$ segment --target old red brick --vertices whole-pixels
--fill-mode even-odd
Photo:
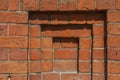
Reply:
[[[54,71],[59,72],[76,72],[77,71],[76,67],[77,69],[76,61],[54,61],[54,66],[53,64],[54,68]]]
[[[79,41],[79,47],[82,49],[90,49],[92,45],[91,43],[91,41],[92,43],[91,38],[80,38]]]
[[[0,0],[0,6],[1,4],[0,9],[1,10],[7,10],[8,8],[8,0]]]
[[[41,72],[52,72],[53,70],[53,62],[49,60],[45,61],[42,61],[41,64]]]
[[[120,22],[120,11],[108,11],[107,16],[107,21],[110,22]]]
[[[104,75],[100,74],[93,74],[93,75],[92,79],[95,80],[104,80]]]
[[[107,31],[108,29],[108,34],[120,34],[120,24],[108,24],[108,25],[107,29],[108,27]]]
[[[79,60],[90,60],[90,50],[88,49],[80,49],[79,52]]]
[[[1,24],[0,25],[0,36],[6,36],[8,31],[7,32],[8,26],[7,25]]]
[[[1,64],[0,69],[0,73],[11,73],[15,74],[20,73],[27,73],[27,62],[12,62],[9,61],[5,62],[0,62],[0,66]],[[12,64],[12,65],[11,66],[11,64]]]
[[[41,80],[41,74],[32,74],[34,75],[30,75],[30,80]]]
[[[119,10],[120,8],[120,0],[116,0],[116,6],[115,4],[116,8],[117,9]]]
[[[97,61],[99,62],[93,62],[93,67],[92,70],[93,68],[93,73],[103,74],[104,72],[104,62],[103,62]],[[98,67],[98,65],[99,65],[99,66]]]
[[[30,41],[30,48],[41,48],[41,43],[40,40],[41,42],[40,38],[31,38]]]
[[[120,68],[119,70],[120,65],[120,62],[108,62],[108,67],[107,65],[108,73],[115,74],[116,74],[120,73]]]
[[[11,78],[13,80],[27,80],[27,75],[12,75]]]
[[[93,46],[96,48],[103,48],[104,46],[104,37],[94,37],[93,42]]]
[[[9,35],[12,36],[27,36],[28,34],[28,25],[22,25],[18,24],[16,25],[13,24],[9,25]]]
[[[27,40],[28,42],[27,37],[0,37],[0,47],[3,48],[27,48],[28,44],[27,46]]]
[[[9,49],[5,48],[0,48],[0,60],[8,60],[8,55],[10,51]]]
[[[120,60],[120,48],[108,48],[108,59],[111,60]]]
[[[31,49],[30,52],[30,60],[41,60],[41,50],[39,49]]]
[[[10,60],[27,60],[28,52],[27,54],[27,49],[19,49],[13,48],[15,49],[10,49],[10,53],[9,56]]]
[[[58,6],[58,10],[62,11],[71,10],[76,10],[76,0],[58,0],[58,4],[59,2]]]
[[[51,0],[53,1],[49,0],[40,0],[40,11],[50,11],[57,10],[57,0]]]
[[[116,35],[117,36],[108,36],[108,40],[107,43],[108,41],[108,46],[111,47],[119,47],[120,45],[120,36]]]
[[[25,12],[0,12],[0,22],[5,22],[18,23],[28,23],[28,14]]]
[[[30,72],[32,73],[41,72],[41,62],[39,61],[31,61],[30,64]]]
[[[92,55],[93,59],[94,60],[103,60],[104,58],[104,49],[93,49],[93,54],[92,52],[93,57]]]
[[[41,27],[39,26],[30,26],[30,36],[35,37],[40,36],[41,32]]]
[[[41,52],[41,59],[44,60],[52,60],[53,56],[53,54],[52,49],[42,49]]]
[[[118,75],[114,75],[110,74],[112,75],[108,75],[108,80],[120,80],[120,76]]]
[[[56,73],[46,73],[48,74],[43,74],[42,77],[43,80],[60,80],[60,75]]]
[[[39,10],[39,1],[37,0],[21,0],[21,10]]]
[[[2,76],[1,74],[0,79],[3,80],[8,80],[8,76]]]
[[[93,35],[96,36],[103,36],[104,34],[104,29],[103,25],[93,25]]]
[[[79,72],[83,72],[86,73],[90,72],[90,62],[81,62],[83,61],[79,62]]]
[[[42,38],[42,42],[41,40],[42,44],[41,43],[42,47],[43,48],[52,48],[53,44],[52,46],[52,38]]]
[[[91,1],[87,0],[78,0],[78,10],[94,10],[95,8],[95,0],[89,0]]]
[[[54,59],[61,60],[73,60],[77,59],[77,50],[63,49],[58,49],[54,50]]]
[[[9,0],[9,10],[19,10],[19,0]]]
[[[115,8],[114,3],[115,5],[114,0],[97,0],[97,4],[95,5],[97,5],[97,9],[105,10],[108,9],[114,9]]]

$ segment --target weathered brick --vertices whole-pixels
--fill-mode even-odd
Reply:
[[[120,47],[120,36],[116,35],[117,36],[108,36],[108,40],[107,40],[109,48],[110,47]]]
[[[8,60],[8,55],[10,51],[8,48],[0,48],[0,60]]]
[[[108,34],[120,34],[120,24],[108,24],[108,27],[107,28]]]
[[[96,36],[103,36],[104,34],[104,26],[102,25],[93,25],[93,35]]]
[[[9,35],[12,36],[28,36],[28,25],[22,25],[18,24],[16,25],[12,24],[10,25],[9,26]]]
[[[0,75],[0,79],[3,80],[8,80],[8,78],[9,77],[5,76]]]
[[[93,60],[104,60],[104,49],[93,49],[93,50],[92,56],[93,54],[92,58],[93,56]]]
[[[41,59],[44,60],[52,60],[53,56],[53,52],[52,49],[42,49],[41,52]]]
[[[46,73],[48,74],[43,74],[42,77],[43,80],[60,80],[60,75],[56,73]]]
[[[90,60],[90,50],[88,49],[80,49],[79,52],[79,60]]]
[[[30,10],[28,11],[33,10],[39,10],[39,0],[21,0],[21,10]]]
[[[76,61],[54,61],[54,66],[53,64],[54,68],[54,71],[59,72],[76,72],[77,71],[76,67],[77,69]]]
[[[8,26],[7,25],[1,24],[0,25],[0,36],[6,36],[8,31],[7,32]]]
[[[15,74],[20,73],[27,73],[27,62],[12,62],[8,61],[6,62],[0,62],[0,73],[11,73]]]
[[[42,44],[41,43],[42,47],[43,48],[52,48],[53,44],[52,46],[52,38],[42,38],[42,42],[41,40]]]
[[[0,48],[27,48],[28,44],[27,46],[27,40],[28,42],[27,37],[0,37]]]
[[[30,80],[41,80],[41,74],[32,74],[34,75],[30,75]]]
[[[108,75],[108,80],[120,80],[120,76],[118,75],[114,75],[110,74],[112,75]]]
[[[19,10],[19,3],[20,5],[19,1],[20,0],[9,0],[9,10]]]
[[[72,10],[76,10],[76,0],[58,0],[58,10],[63,11]]]
[[[10,51],[9,56],[10,60],[22,60],[20,61],[24,60],[27,60],[28,52],[27,54],[27,49],[19,49],[13,48],[15,49],[10,49]]]
[[[92,79],[95,80],[104,80],[104,75],[100,74],[93,74],[93,75]]]
[[[49,60],[45,61],[42,61],[41,64],[41,72],[52,72],[53,70],[53,62]]]
[[[41,43],[40,40],[41,42],[40,38],[31,38],[30,41],[30,48],[41,48]]]
[[[107,14],[107,21],[110,22],[120,22],[120,11],[108,11]]]
[[[90,49],[92,46],[91,41],[92,43],[91,38],[80,38],[79,41],[79,47],[82,49]]]
[[[97,4],[95,5],[97,5],[97,9],[105,10],[108,9],[114,9],[115,7],[114,3],[115,5],[114,0],[97,0]]]
[[[78,10],[94,10],[95,8],[95,0],[89,0],[91,1],[87,0],[78,0]]]
[[[12,75],[11,78],[13,80],[27,80],[27,75]]]
[[[1,10],[7,10],[8,8],[8,0],[0,0],[0,6],[1,4],[0,9]]]
[[[104,46],[104,37],[94,37],[93,40],[93,44],[94,48],[103,48]]]
[[[41,60],[41,50],[39,49],[31,49],[30,52],[30,60]]]
[[[86,73],[90,72],[90,62],[84,62],[80,61],[79,64],[79,72],[83,72]]]
[[[30,36],[35,37],[42,35],[41,34],[41,27],[39,26],[30,26]]]
[[[119,66],[120,68],[120,62],[108,62],[107,69],[108,69],[108,73],[115,74],[119,74],[120,72]]]
[[[77,58],[77,50],[63,49],[58,49],[54,50],[54,59],[61,60],[76,60]]]
[[[93,72],[93,73],[102,74],[104,73],[104,62],[100,61],[102,62],[99,61],[97,62],[93,62],[93,68],[92,66]],[[99,66],[98,67],[98,65],[99,65]]]
[[[117,9],[119,10],[120,8],[120,0],[116,0],[116,6],[115,4],[116,8]]]
[[[120,48],[108,48],[108,59],[111,60],[120,60]]]
[[[88,74],[78,74],[72,73],[74,74],[70,73],[72,74],[62,74],[62,80],[90,80],[90,75]]]
[[[41,62],[39,61],[31,61],[30,64],[30,72],[32,73],[41,72]]]
[[[50,11],[57,10],[57,0],[51,0],[53,1],[49,0],[40,0],[40,11]]]
[[[28,23],[28,14],[25,12],[0,12],[0,22],[5,22],[18,23]]]

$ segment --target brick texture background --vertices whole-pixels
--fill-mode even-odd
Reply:
[[[104,80],[105,67],[104,60],[105,56],[105,52],[107,52],[107,67],[106,65],[107,79],[105,80],[120,80],[120,0],[0,0],[0,80],[9,80],[7,79],[14,80],[92,80]],[[90,61],[92,56],[92,62]],[[91,74],[92,71],[92,76]]]

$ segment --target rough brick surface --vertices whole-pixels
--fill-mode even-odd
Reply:
[[[0,0],[0,80],[8,80],[10,77],[10,80],[91,80],[90,77],[93,80],[104,80],[105,76],[105,69],[106,67],[107,80],[120,80],[120,10],[120,0]],[[107,65],[105,68],[105,60],[103,60],[107,58]],[[92,77],[91,74],[91,70],[92,72]]]

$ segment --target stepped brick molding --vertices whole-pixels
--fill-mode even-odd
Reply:
[[[120,0],[0,0],[0,80],[120,80],[120,40]]]

